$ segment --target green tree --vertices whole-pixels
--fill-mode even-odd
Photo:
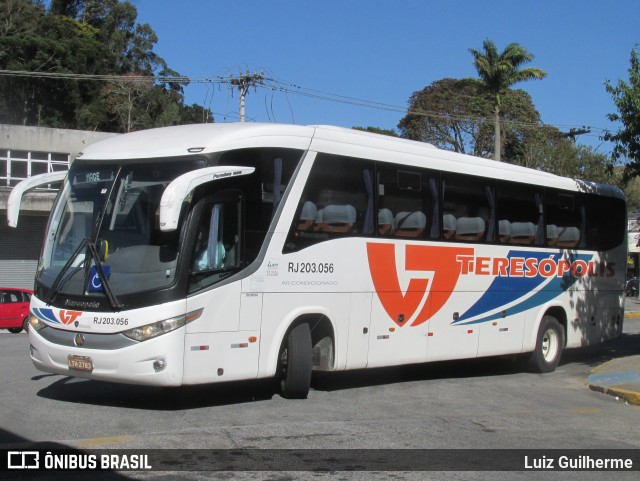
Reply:
[[[102,103],[107,112],[112,118],[117,119],[118,129],[125,133],[145,128],[146,127],[144,119],[138,112],[141,99],[148,90],[152,89],[152,84],[144,77],[132,75],[126,76],[127,80],[110,82],[103,87],[102,93],[103,101]]]
[[[103,47],[96,37],[95,29],[88,29],[68,17],[46,14],[42,6],[27,0],[9,0],[14,6],[19,5],[19,10],[0,9],[0,23],[7,25],[9,19],[11,25],[0,39],[0,69],[30,72],[55,73],[102,73],[108,65]],[[98,86],[92,83],[32,76],[1,76],[0,84],[0,122],[25,125],[76,128],[76,110],[80,104],[93,98],[98,91]]]
[[[560,131],[554,127],[545,126],[542,130],[542,134],[527,144],[524,154],[517,163],[527,167],[567,177],[598,182],[617,184],[612,163],[606,154],[597,153],[590,146],[576,145],[562,135]]]
[[[41,16],[44,14],[44,6],[39,2],[33,2],[29,0],[0,0],[0,37],[12,36],[32,32],[37,26]]]
[[[511,43],[499,54],[493,41],[488,39],[483,42],[483,51],[469,49],[474,58],[474,65],[486,89],[493,96],[495,141],[494,155],[496,160],[501,161],[501,144],[500,115],[502,107],[502,97],[507,90],[516,83],[527,80],[544,78],[547,74],[539,68],[519,68],[524,64],[533,60],[533,55],[517,43]]]
[[[640,177],[634,177],[625,182],[621,181],[627,202],[628,212],[632,212],[640,210]],[[619,178],[622,179],[624,175],[624,167],[619,167],[617,173]]]
[[[67,17],[76,18],[82,9],[84,4],[84,0],[51,0],[49,9],[50,13]]]
[[[213,114],[210,109],[208,109],[195,103],[189,106],[185,105],[182,107],[180,112],[181,124],[208,123],[213,122]]]
[[[137,13],[136,7],[128,1],[112,0],[51,0],[48,12],[40,0],[0,0],[0,69],[29,72],[28,76],[6,75],[0,76],[0,123],[112,131],[118,132],[163,125],[211,121],[211,112],[207,109],[184,105],[183,89],[185,81],[167,81],[153,82],[152,77],[179,77],[153,49],[158,39],[150,25],[136,23]],[[124,79],[115,86],[94,81],[55,78],[33,75],[39,73],[54,74],[119,75]],[[131,76],[147,79],[143,89],[138,81],[129,102],[117,106],[115,98],[122,100],[125,95],[122,88],[127,85],[134,87],[126,79]]]
[[[623,124],[616,132],[607,131],[604,136],[604,140],[615,142],[611,158],[616,162],[623,160],[628,160],[624,170],[623,181],[627,181],[632,178],[640,175],[640,62],[638,56],[638,49],[633,49],[631,54],[628,83],[622,80],[618,81],[617,85],[613,85],[608,80],[605,84],[605,88],[612,96],[618,112],[608,115],[609,120]]]
[[[493,152],[493,143],[491,123],[490,119],[493,113],[493,97],[488,93],[480,80],[471,78],[461,79],[446,78],[437,81],[419,91],[413,93],[409,101],[409,113],[397,124],[402,137],[431,143],[440,148],[482,157],[490,157]],[[525,91],[507,89],[502,94],[502,112],[505,137],[504,141],[507,157],[512,161],[517,161],[523,154],[526,145],[537,133],[540,117],[529,95]]]
[[[483,156],[482,142],[480,138],[488,105],[483,94],[481,82],[475,79],[456,79],[446,78],[434,82],[420,91],[414,92],[409,100],[409,112],[398,124],[402,137],[431,143],[440,148]]]
[[[398,133],[394,130],[390,129],[383,129],[376,127],[371,126],[365,127],[355,126],[351,129],[358,130],[373,133],[390,136],[393,137],[398,137]]]

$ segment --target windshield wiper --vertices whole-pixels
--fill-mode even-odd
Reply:
[[[76,249],[69,258],[56,277],[50,287],[47,293],[45,300],[46,304],[51,304],[54,298],[58,291],[58,289],[62,287],[61,282],[64,275],[68,270],[71,265],[75,260],[82,250],[86,245],[89,240],[88,238],[84,238]]]
[[[124,304],[120,303],[110,287],[109,282],[105,274],[95,243],[92,243],[88,238],[84,238],[57,275],[48,292],[45,300],[47,304],[51,303],[59,290],[64,284],[62,281],[65,274],[75,260],[85,247],[88,249],[89,257],[89,261],[93,260],[102,285],[103,290],[112,309],[117,310],[123,308]],[[88,268],[90,262],[86,264]]]

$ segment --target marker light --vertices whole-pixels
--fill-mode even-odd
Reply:
[[[145,341],[159,336],[175,330],[195,320],[201,316],[203,310],[202,308],[183,315],[149,324],[124,331],[121,333],[126,336],[137,341]]]

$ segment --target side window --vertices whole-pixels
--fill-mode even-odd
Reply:
[[[388,237],[426,239],[436,239],[440,236],[438,177],[437,173],[429,170],[383,163],[378,163],[377,191],[378,197],[377,226],[377,232],[379,236]]]
[[[576,193],[548,189],[546,193],[545,200],[546,228],[546,235],[547,245],[563,248],[573,248],[584,247],[585,239],[583,234],[584,228],[584,207],[580,201],[584,198]]]
[[[10,303],[17,303],[22,302],[22,297],[20,292],[16,291],[9,291],[7,295],[7,302]]]
[[[520,245],[544,245],[545,239],[543,217],[543,198],[542,189],[524,184],[503,182],[498,184],[497,208],[498,232],[498,242]]]
[[[240,267],[241,252],[240,235],[240,215],[241,203],[237,200],[227,200],[211,201],[203,200],[204,205],[199,211],[200,215],[195,240],[189,286],[189,293],[213,284],[232,274]]]
[[[450,174],[442,177],[443,205],[443,239],[449,240],[473,242],[494,241],[496,218],[495,198],[493,181],[487,178]]]
[[[617,198],[606,197],[597,195],[587,195],[585,200],[586,208],[586,248],[601,251],[609,250],[622,244],[626,235],[626,208],[624,200]]]
[[[286,251],[296,251],[316,243],[331,239],[349,236],[373,235],[374,229],[374,166],[372,161],[325,154],[318,154],[315,160],[305,187],[291,227],[285,248]]]
[[[295,172],[304,155],[303,151],[295,149],[277,148],[248,148],[224,152],[215,162],[215,165],[232,165],[254,167],[254,174],[238,177],[230,178],[227,187],[243,190],[245,208],[243,214],[243,242],[244,260],[246,264],[253,262],[259,255],[272,223],[287,189],[293,178]],[[213,183],[211,189],[208,194],[218,190],[224,181],[220,180]]]

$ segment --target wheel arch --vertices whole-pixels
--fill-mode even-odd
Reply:
[[[567,344],[567,339],[568,319],[566,306],[565,306],[560,303],[554,303],[546,306],[538,311],[533,323],[528,323],[528,327],[525,331],[525,336],[523,340],[523,353],[531,352],[535,349],[537,337],[543,319],[547,316],[552,316],[556,318],[565,331],[564,342],[564,348]]]
[[[305,323],[309,325],[312,339],[313,363],[313,370],[331,371],[335,369],[336,361],[336,334],[337,330],[334,322],[330,315],[322,309],[316,309],[303,312],[296,312],[289,316],[287,321],[281,323],[280,327],[274,337],[269,354],[267,371],[273,375],[276,373],[278,357],[282,348],[287,341],[288,336],[292,329],[301,324]]]
[[[329,371],[333,370],[335,366],[335,345],[336,341],[335,336],[336,331],[332,322],[328,315],[318,312],[299,314],[290,324],[281,340],[280,347],[286,342],[289,332],[298,325],[304,323],[308,324],[311,332],[313,360],[313,370]]]
[[[563,348],[567,346],[568,319],[566,311],[562,306],[557,305],[555,306],[551,306],[544,311],[537,324],[536,333],[542,320],[546,316],[551,316],[555,318],[560,324],[564,330],[564,343]]]

